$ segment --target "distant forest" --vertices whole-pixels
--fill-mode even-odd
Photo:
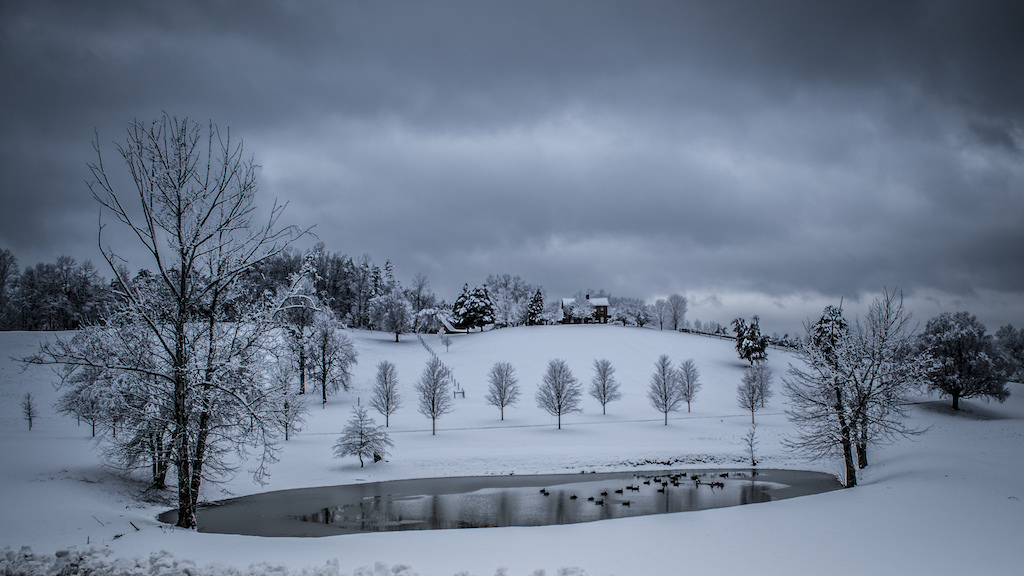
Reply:
[[[61,256],[51,263],[40,263],[20,269],[15,255],[8,248],[0,249],[0,330],[72,330],[101,321],[105,313],[120,296],[118,282],[105,279],[91,262],[80,263],[68,256]],[[244,292],[254,298],[288,285],[294,276],[301,272],[304,260],[309,257],[314,264],[316,290],[337,316],[351,326],[370,327],[369,300],[400,287],[389,260],[383,267],[376,265],[368,255],[355,257],[327,252],[322,242],[308,252],[291,249],[265,261],[249,273],[242,285]],[[420,310],[445,304],[436,300],[424,278],[418,276],[413,287],[405,290]],[[147,268],[134,271],[122,270],[121,275],[136,282],[152,274]]]
[[[306,260],[312,265],[315,289],[320,299],[350,328],[375,328],[372,301],[379,296],[399,294],[407,301],[415,320],[412,330],[419,332],[436,332],[440,327],[438,315],[459,319],[458,303],[471,289],[467,282],[459,299],[448,301],[433,294],[426,276],[418,275],[405,287],[396,278],[392,263],[376,264],[369,255],[353,256],[329,252],[323,242],[306,251],[290,249],[263,262],[249,273],[242,284],[243,292],[253,299],[284,289],[302,272]],[[107,280],[90,261],[79,262],[68,256],[19,268],[18,259],[8,248],[0,250],[0,330],[52,331],[73,330],[102,321],[106,312],[117,302],[121,292],[117,280]],[[476,289],[486,294],[489,305],[488,322],[500,327],[542,323],[557,323],[562,318],[561,296],[574,296],[578,302],[585,302],[584,296],[610,299],[610,320],[627,325],[646,325],[732,337],[726,327],[716,322],[685,319],[686,299],[679,296],[682,307],[674,323],[670,318],[670,303],[663,300],[648,305],[640,298],[614,296],[601,289],[580,290],[576,295],[562,295],[545,300],[543,287],[507,273],[490,275]],[[147,269],[131,271],[124,269],[118,273],[132,282],[143,281],[153,273]],[[772,339],[785,343],[790,336]]]

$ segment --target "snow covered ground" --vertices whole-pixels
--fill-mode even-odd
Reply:
[[[123,479],[100,465],[86,426],[53,413],[55,379],[49,368],[23,368],[15,359],[33,351],[48,334],[0,332],[0,548],[28,546],[46,555],[71,547],[107,547],[115,557],[146,557],[159,550],[202,566],[214,563],[244,568],[256,562],[292,568],[321,567],[335,559],[343,575],[377,565],[385,572],[406,566],[420,575],[568,573],[603,574],[1011,574],[1024,567],[1024,385],[1010,384],[1011,398],[1004,404],[967,401],[963,413],[953,414],[939,398],[924,396],[912,412],[916,423],[930,428],[925,435],[876,449],[858,488],[764,504],[562,526],[363,534],[311,539],[249,537],[194,533],[160,524],[155,515],[170,507],[171,494],[142,496],[143,483]],[[204,498],[210,500],[267,490],[419,477],[629,470],[639,461],[678,460],[677,467],[737,467],[743,460],[742,438],[751,417],[736,406],[735,391],[745,364],[737,359],[730,341],[658,330],[596,326],[526,327],[454,336],[449,352],[436,336],[424,337],[466,391],[453,412],[439,419],[437,436],[430,435],[430,421],[416,412],[412,387],[430,354],[412,334],[395,343],[393,335],[352,330],[359,355],[354,391],[332,398],[323,410],[314,398],[306,430],[287,443],[267,487],[255,486],[244,472],[221,486],[205,485]],[[396,446],[388,461],[360,468],[357,459],[333,460],[331,447],[359,398],[365,402],[378,362],[386,358],[397,365],[405,404],[392,418],[390,431]],[[588,395],[582,413],[563,417],[563,429],[535,405],[534,394],[549,359],[564,358],[580,381],[589,383],[594,358],[610,359],[623,386],[624,400],[609,404],[607,416]],[[646,399],[646,386],[656,358],[664,352],[676,363],[693,357],[705,383],[690,411],[672,414],[667,427]],[[784,416],[785,400],[779,392],[757,416],[760,466],[839,472],[838,462],[803,462],[782,450],[779,440],[791,429]],[[517,370],[524,396],[499,422],[498,409],[484,403],[487,370],[498,360],[511,362]],[[18,404],[27,390],[39,400],[43,413],[29,433]],[[792,357],[784,351],[770,350],[768,360],[779,377]]]

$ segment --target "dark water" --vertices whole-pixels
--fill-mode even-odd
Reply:
[[[267,536],[316,536],[385,531],[567,524],[625,517],[698,510],[762,502],[825,492],[841,488],[834,476],[816,472],[780,470],[679,470],[660,472],[446,478],[406,480],[278,491],[237,498],[201,508],[198,515],[199,531],[207,532]],[[176,522],[175,510],[159,516],[165,522]]]

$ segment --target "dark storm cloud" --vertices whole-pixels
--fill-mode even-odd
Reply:
[[[262,165],[262,195],[290,202],[285,218],[304,225],[318,223],[317,233],[331,250],[392,259],[405,277],[423,271],[445,296],[492,273],[515,272],[559,295],[590,286],[647,298],[680,290],[708,303],[708,314],[755,314],[757,305],[781,307],[780,316],[842,296],[853,298],[888,285],[949,302],[984,305],[979,294],[1024,295],[1024,234],[1019,222],[1024,210],[1024,78],[1016,68],[1024,55],[1019,2],[612,2],[134,3],[5,3],[0,10],[0,99],[3,213],[0,245],[11,247],[23,264],[65,253],[95,258],[95,210],[83,185],[94,127],[104,144],[120,137],[129,120],[155,118],[162,110],[230,126]]]

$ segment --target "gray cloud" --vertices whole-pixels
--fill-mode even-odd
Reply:
[[[394,260],[401,276],[424,272],[443,296],[498,272],[515,272],[559,295],[590,286],[642,297],[689,292],[720,320],[774,306],[776,316],[898,285],[913,295],[979,306],[1024,295],[1024,193],[1024,79],[1014,68],[1024,55],[1019,29],[1024,11],[1017,2],[791,2],[517,3],[164,3],[131,5],[25,2],[0,7],[0,115],[5,129],[0,137],[0,242],[26,263],[66,254],[95,259],[96,210],[83,184],[94,128],[104,144],[117,139],[130,120],[155,118],[163,110],[229,126],[261,163],[262,202],[288,201],[287,220],[316,228],[331,250]],[[991,304],[989,323],[1024,320],[1011,306]]]

